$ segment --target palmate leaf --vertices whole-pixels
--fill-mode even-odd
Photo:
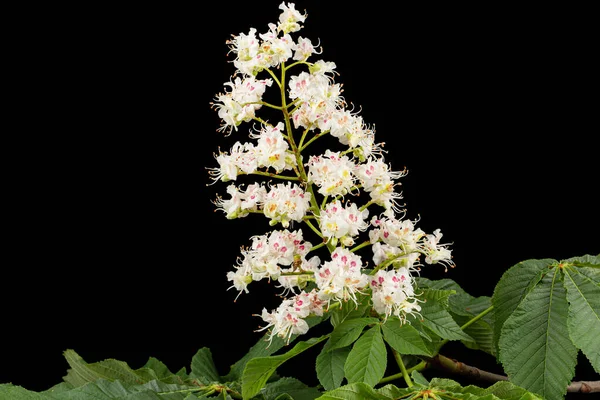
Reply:
[[[569,304],[568,325],[570,337],[572,341],[587,357],[596,372],[600,373],[600,280],[595,281],[590,277],[594,274],[586,270],[590,267],[576,268],[569,264],[564,264],[563,270],[565,275],[564,280]]]
[[[568,306],[566,293],[560,268],[550,268],[546,266],[542,280],[529,291],[524,294],[523,298],[514,311],[506,320],[501,330],[499,342],[499,358],[510,381],[540,395],[546,400],[558,400],[564,398],[567,387],[574,375],[578,351],[571,341],[567,324]]]

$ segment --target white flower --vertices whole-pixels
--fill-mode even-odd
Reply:
[[[305,21],[306,17],[306,14],[302,14],[295,9],[295,3],[288,3],[286,6],[285,2],[282,2],[279,7],[279,9],[283,10],[279,17],[279,24],[277,29],[286,33],[299,31],[303,27],[299,24]]]
[[[270,31],[259,36],[263,39],[261,46],[261,53],[262,57],[260,65],[261,68],[265,68],[276,67],[293,56],[293,48],[296,46],[290,35],[287,33],[280,37],[278,35],[277,26],[274,24],[269,24]]]
[[[342,238],[347,237],[350,239],[356,236],[361,232],[368,228],[368,224],[365,220],[368,216],[368,209],[360,211],[355,203],[349,203],[345,206],[338,200],[334,200],[327,204],[325,208],[321,213],[320,218],[320,226],[324,237],[329,238]]]
[[[323,315],[323,302],[318,298],[317,294],[314,290],[308,293],[304,292],[291,298],[283,300],[274,312],[268,312],[264,307],[262,311],[261,318],[268,324],[257,331],[261,331],[270,328],[268,339],[271,342],[276,335],[284,340],[288,345],[293,334],[306,334],[310,328],[304,319],[310,315],[315,315],[319,316]]]
[[[230,88],[224,92],[217,95],[215,100],[212,104],[213,108],[217,109],[219,117],[223,120],[223,125],[217,130],[229,133],[233,130],[237,130],[237,126],[242,122],[249,122],[255,117],[255,111],[263,107],[260,103],[267,86],[272,86],[272,79],[257,80],[254,76],[247,76],[243,79],[236,77],[233,82],[227,82],[223,85]]]
[[[235,271],[230,271],[227,275],[228,280],[233,282],[232,286],[241,291],[248,292],[247,286],[250,282],[265,279],[279,280],[283,271],[282,267],[289,266],[297,259],[301,261],[301,266],[316,272],[316,266],[319,262],[318,258],[308,263],[304,258],[310,251],[313,244],[304,241],[300,230],[294,232],[284,231],[272,231],[269,235],[256,235],[251,238],[252,242],[250,248],[241,248],[241,254]]]
[[[379,270],[371,280],[370,285],[372,289],[372,299],[375,311],[380,314],[386,319],[391,315],[398,316],[402,322],[406,321],[406,314],[416,314],[420,311],[420,307],[417,303],[413,286],[413,279],[407,268],[400,268],[397,270]]]
[[[391,246],[401,248],[404,253],[409,253],[419,249],[419,241],[425,234],[420,228],[416,228],[412,220],[398,220],[394,218],[378,218],[374,216],[370,223],[376,228],[369,231],[370,241],[374,243],[379,240]]]
[[[263,126],[261,130],[255,134],[250,134],[250,137],[258,139],[257,145],[254,151],[258,167],[273,168],[279,173],[284,170],[289,170],[296,166],[296,160],[292,152],[290,152],[288,143],[283,137],[284,126],[283,122],[279,122],[276,126]]]
[[[266,194],[263,209],[264,215],[271,219],[271,224],[273,225],[279,222],[287,229],[291,221],[301,221],[306,214],[310,206],[311,193],[305,193],[298,185],[288,182],[284,184],[277,184]]]
[[[294,49],[295,50],[293,60],[303,61],[309,58],[313,54],[317,53],[310,39],[304,38],[300,36]]]
[[[236,288],[239,292],[235,299],[237,299],[242,292],[248,293],[249,291],[247,287],[253,280],[250,266],[242,264],[238,265],[234,271],[229,271],[226,275],[228,281],[232,281],[232,285],[227,289]]]
[[[432,234],[427,234],[423,243],[423,248],[426,255],[425,262],[431,264],[441,263],[447,271],[447,266],[454,267],[455,265],[452,259],[451,250],[447,248],[448,244],[440,244],[439,242],[443,236],[440,229],[436,229]]]
[[[320,259],[318,256],[314,256],[307,260],[306,258],[298,256],[298,264],[294,263],[294,267],[282,270],[282,274],[278,278],[279,287],[284,289],[280,296],[285,296],[291,292],[292,293],[296,294],[296,288],[302,289],[314,275],[318,270],[320,263]],[[287,273],[294,273],[294,275],[284,275]],[[305,275],[304,272],[308,272]]]
[[[360,256],[357,255],[344,248],[338,247],[331,253],[332,260],[324,263],[315,277],[315,281],[319,290],[319,297],[327,302],[328,306],[332,300],[341,303],[351,300],[357,305],[357,293],[362,293],[362,291],[368,284],[369,280],[367,275],[362,273],[362,262]]]
[[[241,33],[226,42],[232,53],[236,54],[236,58],[234,61],[234,65],[238,70],[247,75],[253,75],[257,64],[260,59],[259,52],[260,46],[260,42],[256,36],[256,28],[251,28],[248,34]]]
[[[377,204],[388,210],[396,212],[402,212],[397,202],[402,199],[402,192],[395,192],[395,187],[401,185],[397,180],[406,175],[406,170],[402,171],[392,171],[382,158],[377,159],[371,158],[365,163],[357,165],[354,173],[362,185],[364,190],[369,193],[372,200]]]
[[[340,152],[333,152],[327,149],[324,155],[311,157],[307,165],[309,169],[307,176],[310,182],[314,183],[319,187],[318,192],[325,196],[334,196],[347,194],[355,185],[355,177],[353,173],[355,165],[346,155],[340,155]]]
[[[240,172],[247,174],[254,172],[258,167],[253,144],[236,142],[232,147],[229,154],[224,152],[213,155],[219,164],[219,168],[207,168],[211,177],[214,181],[220,180],[224,182],[232,180],[236,180]]]
[[[227,219],[232,219],[246,217],[251,212],[257,212],[261,203],[266,195],[266,190],[258,184],[249,185],[245,192],[240,189],[233,184],[230,184],[227,188],[227,193],[231,195],[231,199],[224,199],[218,195],[217,199],[212,202],[217,206],[217,210],[221,210],[225,212]]]

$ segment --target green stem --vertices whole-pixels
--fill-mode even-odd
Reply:
[[[367,246],[371,245],[370,241],[366,241],[356,246],[349,251],[354,252],[355,252],[362,248],[366,247]]]
[[[396,350],[392,350],[393,352],[394,357],[399,367],[400,367],[401,373],[406,383],[409,388],[413,386],[413,383],[411,379],[403,362],[401,354],[399,354]]]
[[[314,276],[314,272],[312,271],[301,271],[299,272],[283,272],[279,275],[284,276],[296,276],[307,275]]]
[[[305,222],[318,236],[322,238],[323,237],[321,233],[318,228],[313,225],[309,220],[306,219],[302,221]]]
[[[300,151],[301,151],[305,150],[308,146],[320,137],[328,133],[330,131],[328,130],[318,133],[317,133],[309,140],[301,146]]]
[[[493,310],[493,305],[492,305],[468,321],[463,325],[461,327],[462,330],[466,329],[466,328],[485,316],[486,315]],[[441,344],[440,348],[444,345],[449,341],[448,339],[444,339]]]
[[[251,173],[253,175],[257,175],[266,176],[271,178],[275,178],[283,180],[292,180],[297,181],[301,178],[297,177],[279,175],[267,172],[260,171],[256,171]]]
[[[383,378],[378,382],[378,385],[393,381],[404,377],[404,372],[400,372]],[[406,369],[406,374],[410,376],[410,374],[414,371],[421,371],[427,368],[427,362],[423,361],[420,362],[420,363],[410,368]]]

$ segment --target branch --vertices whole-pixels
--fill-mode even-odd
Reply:
[[[476,379],[492,382],[504,380],[509,380],[506,376],[493,373],[486,371],[480,369],[446,357],[440,354],[428,360],[429,365],[454,373]],[[567,388],[567,392],[574,393],[593,393],[600,392],[600,381],[573,381]]]

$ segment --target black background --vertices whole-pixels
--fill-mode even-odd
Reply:
[[[232,34],[247,33],[252,26],[261,33],[279,17],[279,1],[211,3],[210,7],[191,5],[88,6],[83,7],[39,6],[11,11],[12,30],[6,63],[10,67],[11,103],[5,133],[6,166],[4,171],[5,233],[1,286],[2,322],[0,380],[40,391],[60,382],[68,367],[61,352],[72,348],[89,363],[115,357],[139,369],[150,356],[161,360],[174,372],[186,366],[199,348],[210,347],[222,374],[260,338],[258,312],[277,305],[272,286],[261,285],[237,300],[225,277],[251,236],[270,230],[264,217],[230,221],[210,203],[218,193],[225,194],[225,184],[210,184],[206,168],[217,166],[213,156],[220,146],[226,152],[235,141],[248,141],[245,128],[228,138],[215,131],[221,123],[209,104],[234,72],[225,42]],[[376,1],[356,7],[344,2],[298,1],[295,7],[308,13],[302,35],[323,46],[322,59],[335,62],[346,100],[360,107],[365,122],[375,126],[377,140],[386,142],[387,158],[396,170],[408,167],[402,188],[409,218],[420,217],[419,226],[429,233],[439,227],[452,247],[456,268],[445,274],[438,268],[422,272],[427,278],[451,277],[473,296],[489,296],[504,271],[521,260],[536,258],[561,259],[599,252],[597,113],[590,10],[571,8],[434,5],[412,8]],[[487,356],[450,343],[446,354],[499,373],[501,369]],[[282,371],[316,383],[309,354]],[[596,379],[585,359],[580,359],[576,379]]]

